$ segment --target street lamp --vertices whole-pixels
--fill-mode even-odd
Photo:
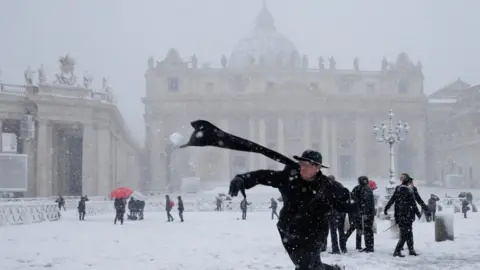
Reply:
[[[166,177],[167,182],[167,186],[170,192],[173,192],[171,182],[172,169],[171,166],[172,154],[174,150],[178,148],[183,140],[184,136],[177,132],[170,134],[168,142],[165,149],[166,159],[166,173],[167,173]]]
[[[384,124],[386,123],[382,123],[381,128],[374,124],[373,133],[377,142],[386,143],[389,145],[390,166],[390,170],[389,181],[390,185],[386,187],[387,194],[386,198],[388,201],[393,194],[395,187],[395,163],[394,146],[396,142],[402,141],[406,139],[410,128],[407,122],[403,122],[399,120],[396,126],[394,126],[393,121],[393,117],[394,115],[392,110],[389,110],[388,126]]]

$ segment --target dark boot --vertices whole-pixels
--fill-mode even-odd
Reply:
[[[418,256],[418,255],[415,250],[410,250],[409,253],[410,256]]]
[[[406,256],[404,255],[400,252],[400,251],[396,251],[393,253],[393,257],[401,257],[402,258]]]

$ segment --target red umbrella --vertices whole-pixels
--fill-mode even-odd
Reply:
[[[133,191],[132,189],[125,187],[121,187],[114,189],[111,193],[111,198],[126,198],[132,195]]]
[[[374,182],[376,181],[370,180],[369,180],[368,184],[372,190],[375,190],[377,187],[376,183]]]

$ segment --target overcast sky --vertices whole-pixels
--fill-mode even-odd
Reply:
[[[50,81],[58,70],[58,57],[69,52],[77,61],[77,76],[81,79],[85,70],[95,76],[94,85],[99,89],[102,76],[108,77],[126,121],[139,140],[143,140],[144,133],[143,116],[143,106],[140,99],[145,95],[145,82],[144,77],[148,56],[154,56],[157,61],[163,59],[169,48],[176,47],[185,60],[195,53],[201,65],[207,61],[218,67],[221,54],[229,55],[238,41],[253,28],[255,18],[262,5],[262,0],[86,0],[76,1],[54,0],[0,0],[0,68],[4,72],[1,79],[6,83],[23,83],[23,73],[29,64],[36,69],[43,63]],[[275,19],[277,29],[295,43],[299,53],[310,56],[310,65],[315,65],[318,56],[328,57],[333,55],[337,61],[337,68],[351,68],[353,58],[359,56],[361,69],[379,69],[383,55],[393,61],[400,52],[405,51],[415,63],[419,60],[423,62],[425,78],[425,91],[429,93],[459,78],[471,84],[479,84],[480,38],[479,0],[404,0],[400,1],[374,0],[267,0],[268,6]]]

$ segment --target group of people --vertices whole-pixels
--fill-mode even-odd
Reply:
[[[130,214],[126,217],[130,220],[143,220],[144,216],[145,201],[141,200],[137,200],[133,197],[130,197],[130,199],[128,203],[128,208],[130,212]],[[127,198],[115,198],[114,201],[115,214],[114,223],[115,225],[119,220],[121,225],[123,225],[127,202],[126,203]]]
[[[172,217],[171,212],[175,204],[170,198],[168,194],[164,197],[166,198],[165,207],[167,215],[167,222],[173,222],[174,220],[173,215]],[[183,213],[185,209],[184,206],[183,201],[181,196],[179,196],[177,197],[178,203],[178,207],[177,207],[180,220],[180,222],[184,222]]]
[[[365,175],[358,178],[358,184],[351,192],[340,183],[332,176],[325,176],[320,169],[327,167],[322,164],[322,156],[319,152],[312,150],[307,150],[300,156],[294,156],[298,163],[286,166],[283,171],[260,170],[238,175],[231,181],[229,194],[236,197],[240,191],[244,195],[246,190],[260,184],[278,188],[282,196],[283,208],[281,209],[277,226],[284,247],[297,269],[343,269],[339,266],[323,264],[320,258],[320,252],[326,250],[326,241],[330,230],[332,240],[332,253],[347,252],[346,243],[350,235],[356,230],[357,234],[356,249],[367,253],[374,252],[374,219],[376,215],[376,201],[372,189],[368,184],[369,180]],[[400,229],[400,238],[393,252],[393,256],[404,257],[401,251],[406,242],[410,255],[417,256],[414,246],[412,230],[412,225],[416,216],[420,218],[420,212],[417,207],[418,202],[427,217],[431,215],[429,209],[420,196],[417,189],[413,184],[413,178],[404,172],[400,178],[401,184],[397,186],[394,193],[384,209],[384,214],[388,216],[388,209],[394,204],[394,218]],[[344,231],[345,216],[348,212],[350,222],[350,227],[348,231]],[[362,249],[361,238],[364,234],[365,247]],[[272,202],[272,219],[276,209]]]

